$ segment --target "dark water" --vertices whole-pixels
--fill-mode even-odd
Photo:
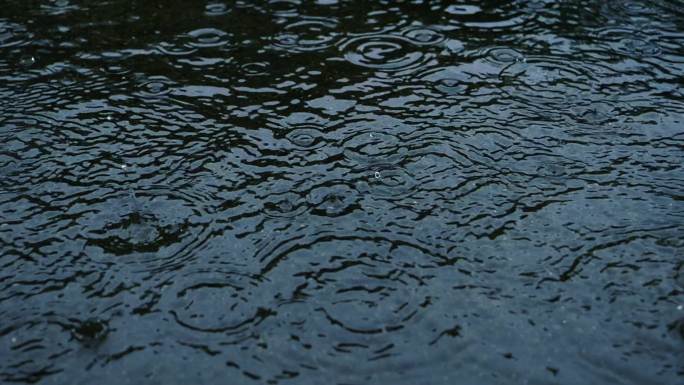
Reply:
[[[0,16],[0,382],[58,384],[663,384],[684,384],[684,2],[678,0],[445,2],[441,1],[132,1],[2,0]]]

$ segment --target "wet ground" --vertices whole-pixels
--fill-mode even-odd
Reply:
[[[574,1],[565,0],[453,2],[441,1],[134,1],[0,0],[0,382],[55,384],[660,384],[684,384],[684,2],[677,0]]]

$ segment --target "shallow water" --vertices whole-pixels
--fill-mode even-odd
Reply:
[[[275,383],[310,384],[680,384],[684,382],[684,23],[684,2],[677,0],[580,1],[564,0],[455,2],[439,1],[134,1],[4,0],[0,20],[0,383],[108,384]]]

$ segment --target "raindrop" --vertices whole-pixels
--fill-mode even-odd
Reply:
[[[108,324],[106,321],[94,318],[91,318],[77,323],[71,330],[73,337],[85,345],[91,345],[104,340],[109,332]]]

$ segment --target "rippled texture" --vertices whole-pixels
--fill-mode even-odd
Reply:
[[[0,17],[0,382],[59,384],[223,383],[240,384],[680,384],[684,382],[684,93],[684,4],[681,0],[559,1],[550,0],[458,2],[436,1],[133,1],[5,0]]]

